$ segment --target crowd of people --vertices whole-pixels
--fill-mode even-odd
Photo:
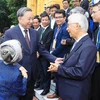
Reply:
[[[54,4],[46,8],[44,12],[39,15],[33,16],[32,10],[27,7],[23,7],[17,10],[18,25],[12,27],[4,32],[4,36],[0,43],[0,66],[1,70],[0,71],[0,100],[38,100],[38,97],[36,97],[34,89],[43,90],[40,95],[44,96],[48,93],[47,98],[52,99],[53,98],[57,98],[60,100],[100,100],[100,95],[99,97],[100,91],[100,52],[100,24],[99,26],[100,18],[100,0],[93,0],[90,4],[88,0],[72,0],[73,9],[70,5],[70,0],[62,0],[63,9],[60,9],[60,4]],[[48,94],[50,90],[51,78],[55,82],[56,86],[54,94]]]

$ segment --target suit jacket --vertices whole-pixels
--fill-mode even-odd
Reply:
[[[61,27],[56,39],[56,45],[55,50],[51,53],[57,57],[64,57],[64,54],[68,53],[70,50],[70,46],[63,45],[61,44],[61,40],[64,39],[70,38],[68,31],[66,30],[67,26],[66,21]],[[57,30],[58,27],[56,27],[54,33],[53,39],[54,41],[55,37]],[[51,43],[51,47],[52,49],[52,45]]]
[[[18,97],[18,96],[23,95],[25,95],[26,89],[27,80],[25,77],[24,79],[21,73],[18,68],[14,65],[5,65],[0,59],[0,100],[19,100]]]
[[[97,52],[95,45],[91,40],[88,34],[87,36],[85,36],[77,43],[75,47],[71,52],[69,55],[64,61],[58,68],[59,81],[58,85],[59,83],[59,91],[60,97],[64,100],[68,99],[69,100],[89,100],[91,84],[91,77],[94,70],[94,66],[96,61],[96,50]]]
[[[50,46],[52,41],[53,35],[53,31],[50,27],[49,25],[44,32],[40,41],[42,42],[42,43],[48,51],[50,50]]]
[[[43,30],[43,28],[41,26],[38,30],[39,35],[41,35],[41,33]]]
[[[69,12],[70,14],[70,10],[69,7],[67,11],[65,11],[66,17],[66,22],[68,22]]]
[[[39,36],[38,32],[31,28],[29,29],[30,39],[30,46],[31,44],[30,48],[29,48],[25,39],[21,31],[19,26],[18,25],[15,27],[10,29],[5,32],[4,40],[6,41],[7,40],[15,39],[19,40],[22,46],[23,57],[21,61],[18,63],[23,66],[27,69],[28,73],[28,79],[30,79],[32,75],[33,80],[34,79],[36,79],[37,71],[36,62],[37,64],[37,58],[36,53],[37,51],[47,59],[52,62],[54,62],[56,58],[56,56],[55,58],[52,54],[51,56],[50,54],[45,48],[45,47],[40,44],[39,40]]]

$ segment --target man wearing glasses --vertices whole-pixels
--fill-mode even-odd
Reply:
[[[97,49],[97,60],[96,63],[97,61],[96,66],[93,76],[93,80],[92,83],[93,81],[92,86],[92,100],[100,100],[100,24],[99,25],[98,31],[97,29],[94,34],[96,36],[94,37]],[[100,5],[100,0],[93,0],[91,4],[92,10],[92,14],[91,15],[94,21],[95,22],[96,22],[100,23]]]

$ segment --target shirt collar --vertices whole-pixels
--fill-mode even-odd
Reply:
[[[24,29],[21,25],[20,23],[19,26],[22,32],[25,30],[29,30],[28,29]]]
[[[89,34],[87,33],[82,36],[77,40],[75,41],[78,42],[84,37]]]
[[[42,27],[45,31],[47,29],[49,25],[45,27],[42,25]]]

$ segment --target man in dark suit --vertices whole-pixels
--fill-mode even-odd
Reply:
[[[17,15],[19,23],[18,25],[13,28],[10,29],[5,32],[4,40],[7,41],[5,40],[15,39],[19,40],[22,46],[23,50],[23,57],[21,61],[20,60],[19,64],[25,67],[28,72],[28,77],[29,75],[28,80],[27,91],[26,96],[21,100],[37,100],[36,96],[35,98],[34,88],[34,84],[36,79],[37,71],[37,66],[36,68],[37,60],[37,51],[46,58],[50,61],[52,62],[62,60],[60,59],[55,59],[57,58],[49,54],[49,52],[44,48],[45,47],[41,45],[39,41],[39,36],[38,32],[31,28],[30,27],[32,26],[33,20],[33,14],[31,9],[26,7],[24,7],[20,8],[17,12]]]
[[[38,57],[38,52],[37,53],[37,58],[38,58],[37,63],[37,67],[38,71],[37,74],[38,72],[36,80],[34,87],[35,88],[41,87],[40,86],[40,85],[43,80],[44,75],[43,72],[43,68],[41,67],[41,63]],[[38,31],[39,35],[39,39],[40,37],[41,32],[42,34],[43,29],[40,24],[41,22],[41,20],[37,14],[36,16],[34,16],[32,28],[33,26],[34,30]]]
[[[68,18],[70,10],[69,5],[70,7],[70,0],[63,0],[62,2],[64,10],[65,10],[66,18],[66,22],[68,22]]]
[[[49,51],[50,50],[50,46],[52,41],[53,35],[53,31],[50,27],[50,18],[48,14],[47,13],[43,13],[41,16],[41,26],[42,26],[44,30],[41,32],[40,39],[41,44],[45,46],[45,48]],[[46,59],[42,56],[40,55],[39,59],[40,59],[42,66],[41,67],[43,68],[43,72],[41,73],[44,73],[43,81],[41,85],[40,84],[40,88],[44,89],[43,90],[43,93],[42,91],[41,95],[45,95],[49,92],[51,79],[51,73],[49,72],[47,72],[48,66],[49,68],[49,63],[47,59]]]
[[[87,19],[84,15],[77,13],[78,14],[73,14],[69,16],[68,21],[68,26],[67,30],[69,31],[71,37],[75,39],[75,42],[73,46],[69,55],[64,60],[62,64],[51,63],[51,66],[49,67],[49,71],[56,72],[58,73],[59,77],[59,85],[58,83],[59,89],[59,94],[62,99],[63,100],[88,100],[90,99],[91,87],[91,78],[95,67],[94,67],[96,60],[96,52],[97,50],[95,45],[90,38],[87,32],[88,28],[88,23]]]

